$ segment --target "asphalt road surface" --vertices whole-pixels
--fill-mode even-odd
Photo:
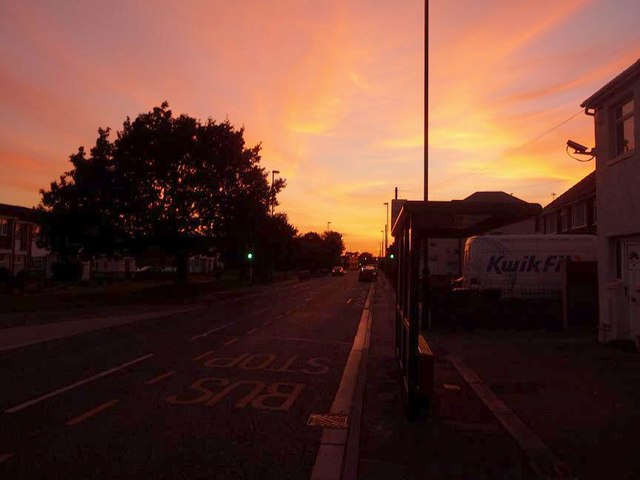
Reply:
[[[12,479],[77,478],[310,478],[319,445],[321,428],[307,425],[310,414],[328,412],[337,391],[370,284],[357,282],[357,274],[349,271],[345,277],[324,277],[278,287],[274,286],[258,295],[211,304],[188,313],[132,323],[0,353],[0,478]]]

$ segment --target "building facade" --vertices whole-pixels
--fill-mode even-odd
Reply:
[[[640,140],[640,59],[582,103],[585,113],[594,117],[595,129],[597,212],[599,298],[600,302],[599,335],[600,341],[631,340],[640,346],[640,154],[638,147]]]
[[[38,226],[34,210],[23,207],[3,204],[0,204],[0,269],[8,273],[13,276],[24,270],[30,270],[32,263],[33,245]]]
[[[597,231],[596,175],[595,171],[588,175],[545,207],[537,225],[538,233],[551,234],[590,234],[595,235]]]

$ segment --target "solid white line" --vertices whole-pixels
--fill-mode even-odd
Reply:
[[[330,410],[330,414],[350,415],[356,391],[358,380],[362,374],[363,360],[369,347],[371,318],[371,301],[373,297],[374,287],[373,282],[369,288],[367,300],[362,312],[356,335],[341,378],[340,383]],[[311,476],[311,480],[340,480],[346,458],[347,438],[343,437],[339,443],[322,440],[317,455]],[[323,439],[332,438],[330,429],[323,429]]]
[[[219,326],[213,329],[198,335],[191,337],[189,341],[193,341],[207,336],[218,331],[222,330],[227,327],[233,324],[235,322],[229,322],[229,323]]]
[[[104,377],[135,364],[143,361],[154,356],[154,354],[148,354],[108,370],[102,372],[59,389],[36,398],[23,403],[14,407],[5,410],[5,413],[15,413],[29,407],[60,394],[91,382],[100,378]]]

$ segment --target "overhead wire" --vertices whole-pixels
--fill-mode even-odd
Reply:
[[[471,171],[434,184],[429,187],[433,188],[442,187],[456,181],[472,177],[488,169],[492,165],[502,160],[506,159],[527,148],[547,135],[575,118],[583,112],[581,108],[580,110],[563,121],[539,134],[533,138],[524,143],[507,153],[498,157],[488,161],[482,166]]]

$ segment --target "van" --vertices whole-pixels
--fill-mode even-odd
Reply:
[[[462,290],[492,293],[501,297],[526,298],[558,298],[561,293],[563,273],[563,264],[568,261],[576,262],[585,261],[592,262],[597,260],[596,243],[596,235],[558,235],[528,234],[526,235],[498,235],[476,236],[468,238],[465,243],[463,260],[462,277],[455,282],[455,290]]]

